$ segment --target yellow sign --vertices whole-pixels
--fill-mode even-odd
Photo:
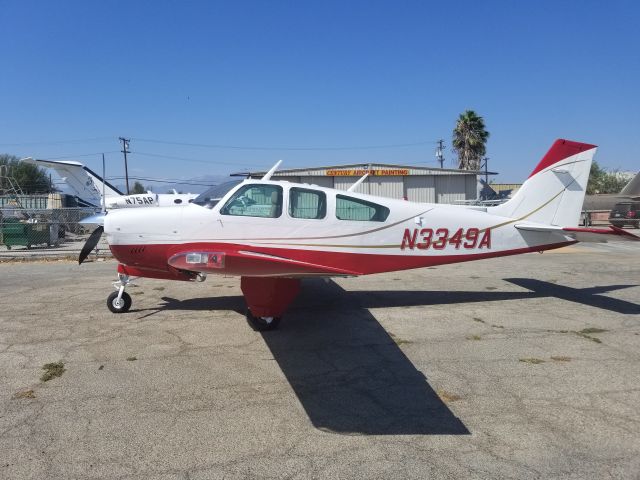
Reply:
[[[342,170],[330,169],[332,170],[326,170],[325,176],[357,176],[361,177],[367,173],[371,176],[404,176],[409,175],[409,169],[373,169],[369,170],[363,169],[352,169]]]

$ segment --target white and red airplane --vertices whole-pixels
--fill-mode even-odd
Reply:
[[[286,309],[299,292],[301,278],[315,276],[355,276],[438,265],[555,249],[581,241],[636,240],[640,238],[619,228],[577,228],[595,146],[566,140],[557,140],[512,199],[500,205],[485,207],[416,203],[355,193],[353,187],[348,191],[270,180],[277,164],[261,179],[231,182],[206,191],[190,205],[168,209],[149,208],[111,211],[86,243],[80,258],[80,264],[97,243],[103,228],[114,257],[119,261],[117,289],[106,301],[111,312],[125,312],[131,307],[131,297],[124,291],[132,276],[176,280],[204,280],[207,274],[240,275],[242,291],[248,307],[247,318],[258,331],[275,328]]]

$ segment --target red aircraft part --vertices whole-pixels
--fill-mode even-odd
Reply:
[[[176,277],[161,277],[156,275],[174,275],[182,273],[170,266],[167,262],[175,253],[189,251],[211,251],[220,252],[226,249],[224,269],[215,269],[221,274],[234,275],[246,277],[301,277],[313,275],[335,276],[344,275],[355,276],[424,267],[554,249],[574,243],[576,241],[563,241],[553,244],[515,249],[452,255],[390,255],[335,252],[289,248],[258,247],[233,244],[209,243],[146,245],[143,255],[130,253],[136,249],[131,246],[112,245],[111,250],[117,259],[131,268],[154,272],[155,275],[140,274],[139,276],[152,276],[152,278],[174,278]],[[261,252],[266,256],[248,255],[241,252]]]
[[[118,273],[134,277],[142,277],[158,279],[174,280],[189,281],[194,280],[195,274],[191,274],[186,272],[181,272],[171,267],[168,267],[163,270],[152,268],[144,268],[127,265],[120,263],[117,269]]]
[[[300,280],[296,279],[275,277],[241,277],[241,288],[248,306],[252,315],[259,317],[281,317],[285,311],[298,294],[300,287]]]

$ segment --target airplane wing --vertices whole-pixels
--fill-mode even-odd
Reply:
[[[525,231],[540,232],[557,233],[581,242],[598,242],[605,243],[609,241],[640,241],[640,237],[621,228],[611,225],[606,228],[561,227],[549,225],[531,224],[515,224],[515,226],[518,230]]]

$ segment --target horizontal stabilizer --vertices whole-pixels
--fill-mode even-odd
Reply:
[[[556,233],[580,242],[598,242],[605,243],[609,241],[640,241],[640,237],[621,228],[613,226],[609,226],[605,228],[560,227],[547,225],[531,224],[516,224],[515,227],[519,230],[524,231],[539,232]]]

